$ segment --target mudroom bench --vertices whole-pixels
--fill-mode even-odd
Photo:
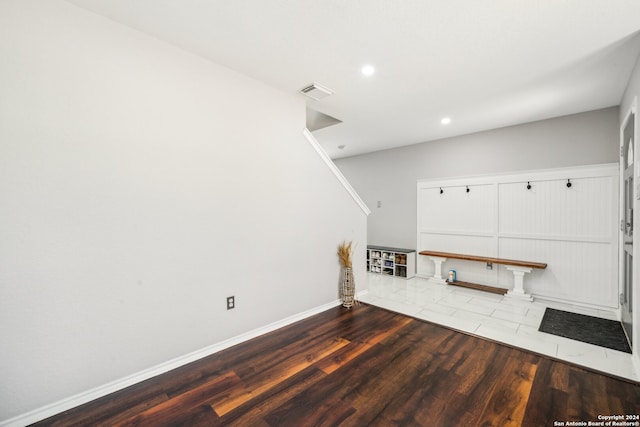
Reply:
[[[524,292],[524,275],[531,272],[533,268],[544,269],[547,267],[547,263],[534,262],[490,257],[424,250],[419,252],[420,255],[427,256],[434,262],[435,268],[435,272],[433,280],[443,283],[449,283],[442,278],[442,263],[449,259],[458,259],[462,260],[482,262],[488,265],[497,264],[505,265],[507,269],[513,272],[514,276],[514,288],[511,290],[466,282],[456,281],[448,284],[503,294],[507,296],[529,301],[533,300],[532,296]]]

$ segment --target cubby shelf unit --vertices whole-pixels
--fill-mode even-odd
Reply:
[[[415,259],[415,250],[380,246],[369,245],[367,248],[367,271],[378,274],[382,274],[407,279],[415,277],[416,272]]]

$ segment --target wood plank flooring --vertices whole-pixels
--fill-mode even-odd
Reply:
[[[119,426],[479,426],[553,426],[555,421],[598,421],[598,415],[632,415],[640,413],[640,385],[592,372],[561,362],[457,332],[443,327],[363,304],[348,310],[338,307],[234,347],[35,424],[50,426],[98,425]]]

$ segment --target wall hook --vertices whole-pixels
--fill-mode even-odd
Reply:
[[[531,190],[532,186],[531,186],[530,182],[527,182],[527,187],[526,185],[527,190]]]
[[[440,194],[443,194],[444,192],[445,191],[441,188],[443,187],[440,187]]]
[[[570,179],[568,179],[567,182],[566,186],[568,187],[566,188],[571,188],[572,186],[572,182],[571,184]]]
[[[466,192],[469,193],[470,191],[469,187],[467,185],[466,187]]]

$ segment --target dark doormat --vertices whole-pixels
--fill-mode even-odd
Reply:
[[[630,348],[620,322],[612,320],[604,319],[581,314],[573,313],[550,308],[546,308],[546,310],[539,328],[539,331],[580,341],[628,353],[632,353]]]

